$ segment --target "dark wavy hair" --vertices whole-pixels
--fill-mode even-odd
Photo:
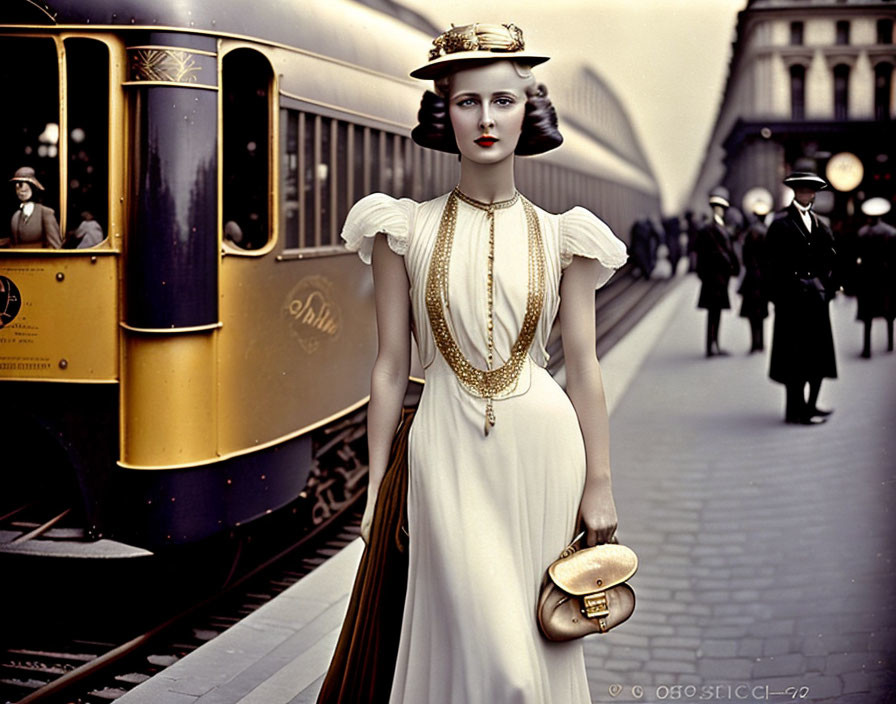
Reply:
[[[564,140],[558,129],[558,122],[555,109],[547,96],[547,88],[542,84],[537,84],[534,92],[528,95],[520,138],[514,154],[525,156],[540,154],[551,150],[561,145]],[[425,91],[418,114],[418,124],[411,132],[412,139],[420,146],[454,154],[459,154],[445,98],[431,91]]]

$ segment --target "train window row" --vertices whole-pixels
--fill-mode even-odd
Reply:
[[[109,51],[103,42],[84,38],[3,37],[0,43],[0,93],[14,106],[0,111],[0,182],[4,185],[0,199],[0,246],[32,248],[85,248],[97,245],[104,239],[108,224],[108,157]]]
[[[297,109],[282,108],[280,126],[282,135],[281,194],[281,226],[286,250],[342,250],[339,234],[348,210],[360,198],[373,192],[384,192],[396,197],[410,197],[420,201],[448,190],[457,182],[457,158],[423,149],[406,137],[387,131]]]

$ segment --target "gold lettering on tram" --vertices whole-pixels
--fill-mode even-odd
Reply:
[[[316,352],[322,343],[338,339],[342,329],[342,312],[333,294],[334,283],[324,276],[316,275],[302,278],[288,295],[284,311],[289,323],[292,336],[296,338],[302,348],[309,354]]]

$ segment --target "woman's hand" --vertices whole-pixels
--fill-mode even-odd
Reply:
[[[578,524],[586,533],[586,545],[591,546],[615,541],[618,519],[611,488],[608,482],[596,481],[586,481],[579,511]]]
[[[371,528],[374,515],[374,511],[377,498],[377,493],[368,489],[367,501],[360,525],[361,537],[365,544],[369,544]]]

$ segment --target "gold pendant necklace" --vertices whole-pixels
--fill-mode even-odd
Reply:
[[[462,384],[472,392],[486,400],[484,431],[486,437],[495,421],[492,399],[517,381],[534,337],[543,306],[545,293],[545,260],[540,225],[533,206],[517,193],[510,199],[494,203],[482,203],[467,196],[455,188],[449,196],[442,214],[426,283],[426,304],[431,327],[437,347]],[[488,305],[486,370],[477,368],[464,357],[450,331],[445,315],[445,309],[450,308],[448,294],[450,257],[456,228],[458,200],[485,211],[489,221],[489,249],[487,267],[487,297]],[[522,201],[527,224],[528,254],[528,285],[526,310],[519,335],[512,347],[508,362],[493,370],[494,356],[494,267],[495,211],[515,204],[518,200]]]

